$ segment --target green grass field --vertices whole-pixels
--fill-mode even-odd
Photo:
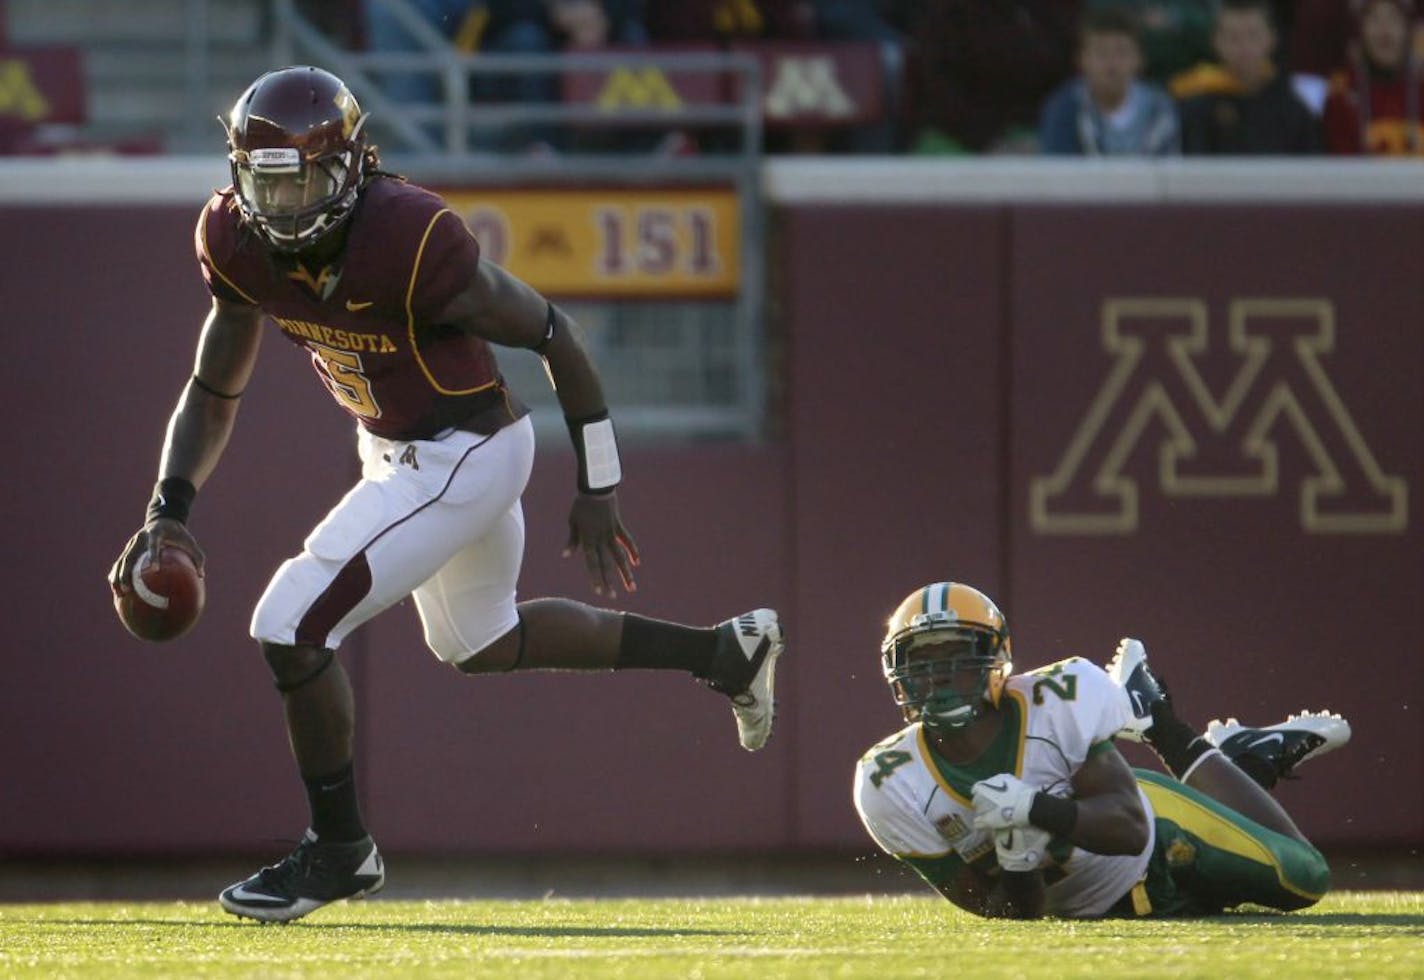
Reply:
[[[1424,977],[1424,892],[1357,892],[1334,895],[1312,910],[1289,915],[1230,915],[1206,920],[1007,923],[977,920],[930,896],[686,900],[374,901],[333,906],[291,926],[261,926],[231,918],[211,903],[85,903],[0,906],[0,977],[222,977],[313,978],[354,977],[685,978],[974,977],[1212,978]]]

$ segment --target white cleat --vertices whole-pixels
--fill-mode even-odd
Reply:
[[[758,608],[719,625],[719,648],[708,678],[709,686],[731,697],[740,744],[749,751],[760,750],[770,738],[775,714],[774,686],[777,661],[784,651],[784,634],[775,610]]]

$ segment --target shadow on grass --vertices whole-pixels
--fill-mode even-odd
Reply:
[[[685,929],[609,926],[520,926],[488,924],[430,923],[324,923],[320,921],[301,921],[290,923],[263,923],[247,920],[100,919],[41,919],[34,923],[45,925],[95,927],[132,926],[165,926],[191,928],[228,928],[249,929],[269,925],[291,925],[299,928],[335,932],[400,932],[460,935],[485,935],[553,938],[730,936],[743,934],[735,931],[689,928]]]

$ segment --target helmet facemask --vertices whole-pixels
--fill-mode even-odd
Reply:
[[[894,696],[907,722],[919,721],[933,729],[959,729],[980,718],[985,704],[997,705],[1002,687],[1012,669],[1005,647],[1004,634],[979,624],[958,623],[937,625],[928,622],[903,632],[886,642],[882,655],[883,669]]]
[[[351,136],[339,150],[306,157],[295,147],[280,146],[243,149],[232,147],[229,156],[239,208],[243,216],[273,248],[290,253],[307,248],[339,227],[354,207],[363,175],[364,143],[359,131],[366,118],[362,116]]]

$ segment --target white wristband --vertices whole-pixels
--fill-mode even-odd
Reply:
[[[609,491],[616,487],[621,479],[621,467],[613,424],[611,418],[605,417],[596,421],[581,423],[576,426],[575,438],[580,470],[579,477],[580,489],[585,492],[600,493]]]

